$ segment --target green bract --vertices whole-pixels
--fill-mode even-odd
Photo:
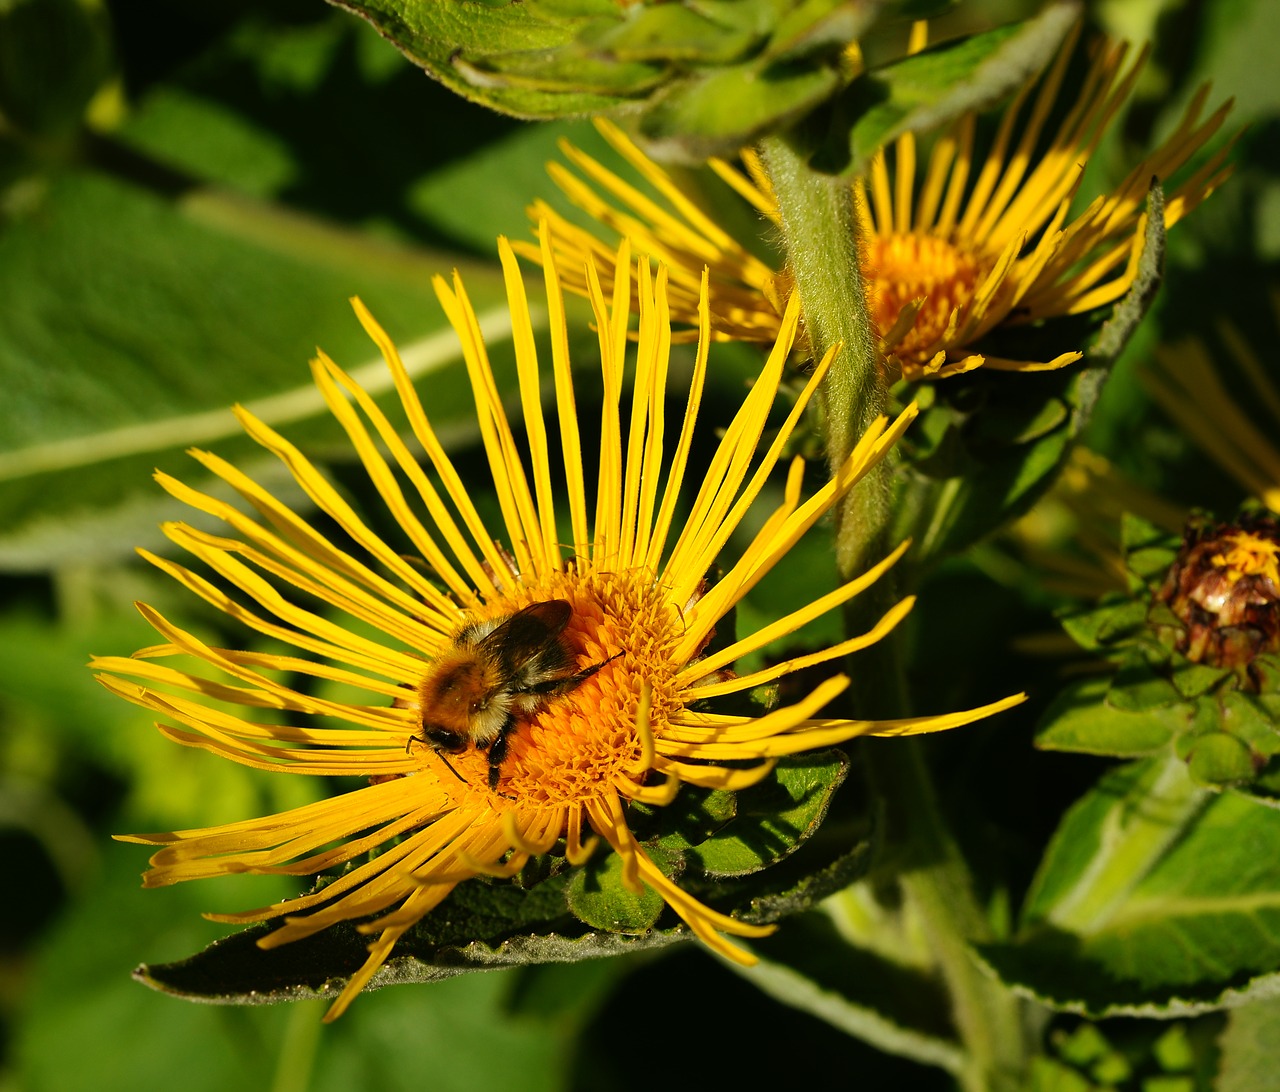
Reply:
[[[504,113],[532,120],[624,111],[638,114],[637,129],[653,150],[664,157],[694,161],[732,153],[761,136],[791,126],[850,84],[846,49],[882,18],[901,22],[934,14],[949,4],[916,0],[681,0],[674,2],[595,0],[332,0],[336,5],[365,18],[409,58],[456,93]],[[890,65],[853,84],[859,90],[837,111],[841,131],[827,139],[851,150],[860,166],[865,142],[932,125],[1005,93],[1043,64],[1077,9],[1065,4],[1053,6],[1048,17],[948,44],[900,66]],[[830,117],[818,128],[834,134]]]

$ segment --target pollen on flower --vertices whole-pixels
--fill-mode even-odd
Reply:
[[[540,600],[565,599],[573,608],[572,618],[561,638],[577,669],[606,663],[594,676],[531,714],[516,718],[497,793],[506,807],[533,810],[581,805],[608,792],[618,777],[642,778],[642,743],[636,727],[640,690],[645,683],[651,690],[650,722],[658,733],[670,712],[681,707],[673,651],[684,630],[680,617],[647,569],[602,574],[581,566],[552,574],[508,599],[498,598],[485,606],[483,617],[502,617]],[[464,784],[455,787],[460,796],[493,797],[486,784],[487,758],[481,750],[473,749],[448,759]],[[427,748],[414,749],[425,767],[442,760]]]
[[[1075,201],[1088,162],[1127,101],[1146,59],[1145,51],[1131,62],[1124,43],[1099,42],[1074,101],[1064,87],[1079,31],[1077,24],[1048,70],[1027,82],[1000,115],[994,138],[984,149],[976,113],[966,113],[918,152],[915,133],[907,132],[877,153],[852,187],[875,322],[887,363],[909,381],[945,379],[979,368],[1030,373],[1064,367],[1082,358],[1078,349],[1037,354],[1037,360],[994,356],[983,344],[998,330],[1107,309],[1127,294],[1138,275],[1146,228],[1145,209],[1153,176],[1165,186],[1164,224],[1170,229],[1230,176],[1227,141],[1192,171],[1190,162],[1224,124],[1230,102],[1204,117],[1208,87],[1195,94],[1175,131],[1112,190],[1086,205]],[[549,164],[550,174],[568,198],[594,222],[669,266],[671,314],[691,340],[703,268],[709,269],[713,338],[773,342],[793,286],[793,271],[763,261],[735,233],[713,219],[694,195],[612,123],[598,118],[596,127],[626,163],[624,177],[569,144],[562,147],[571,167]],[[765,162],[748,149],[738,165],[713,159],[709,168],[763,217],[781,228],[783,216]],[[579,271],[611,249],[591,230],[570,222],[539,200],[529,208],[534,221],[553,223],[560,268]],[[925,48],[927,35],[913,30],[908,52]],[[637,173],[658,197],[653,199],[627,179]],[[584,276],[565,284],[578,294],[590,294]],[[520,251],[539,261],[539,246],[525,243]]]
[[[559,808],[586,803],[608,793],[618,777],[639,777],[642,743],[636,725],[641,686],[647,682],[652,692],[650,720],[657,725],[680,704],[673,651],[684,630],[678,613],[654,583],[653,574],[643,569],[613,574],[573,570],[549,575],[542,588],[524,591],[512,610],[524,605],[524,597],[566,599],[575,610],[563,639],[580,669],[622,654],[575,689],[515,723],[498,791],[517,809]],[[482,754],[471,761],[478,772],[473,790],[485,794]]]
[[[1280,590],[1280,542],[1241,530],[1223,536],[1227,549],[1212,558],[1212,564],[1226,569],[1228,578],[1234,583],[1244,576],[1262,576],[1269,580]]]
[[[864,271],[867,279],[872,322],[881,338],[890,333],[904,308],[919,300],[924,301],[911,328],[897,345],[896,350],[903,354],[924,353],[941,340],[955,320],[955,314],[973,299],[978,285],[994,264],[994,258],[983,258],[964,245],[959,245],[939,236],[919,233],[906,233],[873,237],[868,242]]]

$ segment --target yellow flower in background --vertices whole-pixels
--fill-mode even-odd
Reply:
[[[1196,94],[1176,130],[1111,193],[1097,198],[1072,219],[1068,212],[1090,157],[1130,94],[1147,54],[1125,69],[1126,45],[1100,42],[1079,95],[1053,130],[1046,132],[1079,28],[1042,79],[1028,82],[1003,113],[990,147],[982,154],[974,148],[978,117],[968,113],[936,139],[923,170],[918,169],[916,139],[908,133],[874,158],[867,177],[853,183],[865,242],[864,260],[873,321],[887,360],[909,380],[936,379],[983,367],[1023,372],[1057,368],[1079,359],[1080,352],[1066,352],[1045,361],[1010,359],[980,352],[975,345],[997,328],[1087,312],[1118,301],[1132,284],[1143,244],[1145,199],[1152,176],[1166,181],[1195,155],[1223,124],[1229,102],[1201,122],[1208,87]],[[575,206],[669,266],[673,318],[693,325],[702,266],[710,267],[713,337],[772,342],[791,290],[789,275],[752,255],[613,124],[599,120],[596,127],[658,196],[648,194],[566,142],[562,150],[578,173],[550,163],[551,175]],[[588,254],[602,263],[610,245],[563,220],[541,200],[529,210],[535,218],[552,220],[561,267],[572,272],[571,289],[586,292],[580,271]],[[1224,147],[1166,197],[1165,227],[1171,227],[1228,177]],[[769,181],[753,152],[743,153],[746,172],[714,160],[711,168],[768,220],[778,221]],[[924,24],[915,25],[909,51],[925,47]]]
[[[1123,517],[1128,512],[1171,533],[1181,533],[1190,511],[1138,485],[1103,456],[1079,444],[1072,451],[1053,487],[1022,517],[1001,533],[1001,538],[1025,564],[1027,577],[1046,589],[1078,598],[1094,599],[1127,586],[1129,578],[1120,536]]]
[[[1142,373],[1143,384],[1175,423],[1226,473],[1273,512],[1280,513],[1280,391],[1261,360],[1235,328],[1224,321],[1218,331],[1238,374],[1244,379],[1254,414],[1248,414],[1224,384],[1220,369],[1202,341],[1192,339],[1159,348]]]
[[[1230,478],[1274,513],[1280,513],[1280,395],[1274,373],[1233,324],[1220,320],[1213,349],[1198,337],[1158,346],[1139,374],[1144,387],[1180,430]],[[1141,486],[1099,454],[1078,445],[1049,493],[1006,534],[1051,587],[1090,598],[1126,586],[1130,573],[1119,541],[1122,516],[1128,512],[1170,533],[1182,534],[1194,512],[1188,507],[1164,499]],[[1273,546],[1244,531],[1238,542],[1227,536],[1230,547],[1211,559],[1214,565],[1230,568],[1235,575],[1272,572],[1277,560]]]
[[[739,676],[729,667],[870,587],[902,554],[905,545],[853,581],[721,650],[706,651],[717,624],[889,450],[916,413],[874,423],[829,483],[802,499],[802,461],[790,462],[783,500],[717,580],[707,575],[765,484],[832,357],[823,359],[767,446],[762,439],[798,326],[797,305],[782,311],[775,348],[705,467],[691,469],[690,454],[707,370],[712,317],[705,283],[694,316],[700,331],[684,417],[667,423],[670,334],[668,272],[641,259],[633,275],[626,243],[610,261],[611,307],[591,266],[586,278],[599,334],[603,403],[598,432],[599,468],[588,465],[572,379],[561,285],[551,237],[542,236],[557,444],[548,437],[530,309],[514,253],[501,241],[519,378],[520,420],[509,421],[463,284],[436,278],[435,289],[462,344],[501,519],[501,546],[476,510],[389,338],[359,302],[355,311],[391,370],[418,456],[370,396],[323,353],[312,365],[316,381],[404,540],[392,543],[379,536],[295,446],[243,409],[238,412],[249,435],[283,461],[321,515],[306,520],[216,455],[195,450],[196,459],[241,495],[257,517],[160,474],[171,494],[228,526],[225,536],[172,522],[165,533],[214,573],[214,581],[171,559],[144,555],[194,593],[287,653],[214,648],[142,605],[163,642],[133,655],[94,660],[108,689],[160,715],[159,730],[171,740],[265,771],[367,779],[364,786],[292,811],[204,829],[136,835],[125,839],[156,846],[145,886],[244,872],[305,876],[338,869],[336,878],[311,894],[215,920],[247,924],[285,916],[258,944],[270,949],[350,919],[372,938],[368,957],[327,1014],[335,1019],[379,970],[399,938],[464,880],[479,875],[510,875],[559,844],[569,863],[583,863],[600,840],[621,857],[627,887],[655,889],[703,942],[729,959],[754,960],[727,937],[759,937],[772,931],[713,910],[682,891],[649,857],[628,826],[628,803],[669,804],[682,784],[736,790],[761,780],[780,757],[866,735],[907,735],[965,724],[1018,703],[1021,695],[961,713],[884,722],[822,717],[821,710],[849,684],[843,676],[830,677],[800,701],[754,717],[705,712],[705,703],[844,656],[878,641],[910,610],[911,598],[894,605],[867,634]],[[510,719],[501,729],[503,755],[492,738],[449,739],[445,678],[488,636],[502,632],[528,649],[532,629],[546,658],[505,685]],[[632,385],[623,382],[632,296],[640,303]],[[324,684],[341,684],[343,698],[324,698]]]

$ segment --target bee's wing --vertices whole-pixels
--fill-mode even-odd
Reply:
[[[558,652],[563,659],[563,652],[557,639],[572,616],[572,605],[564,599],[532,604],[514,614],[480,641],[479,647],[496,660],[508,678],[513,677],[533,658]]]

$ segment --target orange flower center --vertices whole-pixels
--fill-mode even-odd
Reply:
[[[535,602],[563,599],[572,604],[572,616],[560,639],[576,671],[612,660],[568,692],[552,696],[535,712],[515,717],[496,793],[520,808],[559,808],[604,795],[618,776],[640,777],[641,740],[636,725],[641,688],[646,681],[651,687],[650,729],[659,737],[669,717],[682,705],[674,678],[680,667],[672,651],[684,632],[680,616],[648,572],[602,573],[574,570],[553,574],[487,604],[477,617],[503,618]],[[497,807],[488,788],[489,752],[470,745],[461,754],[442,756],[416,744],[414,750],[446,785],[455,784],[461,797],[486,797]],[[442,766],[445,756],[458,778]]]
[[[959,310],[958,321],[962,319],[990,265],[990,261],[939,236],[908,233],[871,237],[864,261],[864,274],[867,278],[871,317],[877,331],[882,337],[889,333],[904,307],[923,297],[925,301],[910,332],[892,350],[897,356],[930,355],[943,346],[953,314]]]

